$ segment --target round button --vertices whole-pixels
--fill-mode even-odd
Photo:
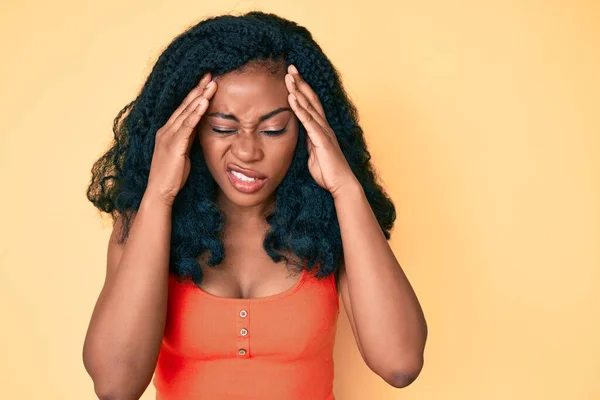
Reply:
[[[247,315],[247,311],[245,310],[241,310],[239,313],[240,317],[245,318]]]
[[[243,327],[240,331],[240,333],[242,336],[246,336],[248,334],[248,330],[244,328]]]
[[[244,349],[239,349],[238,352],[239,355],[244,356],[246,354],[246,350]]]

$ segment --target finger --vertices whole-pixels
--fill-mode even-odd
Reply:
[[[202,94],[205,89],[207,85],[211,80],[211,72],[207,72],[202,78],[199,82],[188,94],[184,99],[178,108],[174,111],[169,119],[165,125],[168,126],[172,124],[186,107],[198,97]]]
[[[170,129],[173,141],[176,142],[182,141],[186,143],[186,150],[189,151],[193,142],[193,138],[197,131],[196,127],[209,106],[209,100],[216,90],[216,82],[211,82],[206,88],[204,94],[193,101],[188,106],[179,116],[173,124]]]
[[[327,130],[328,125],[327,121],[315,109],[303,93],[297,91],[293,93],[299,104],[303,108],[310,113],[310,114],[318,124],[320,128],[319,131],[328,136],[328,128]]]
[[[298,101],[296,95],[293,93],[289,93],[288,100],[293,110],[298,118],[305,128],[310,139],[313,145],[318,147],[322,147],[326,138],[323,133],[321,125],[317,122],[312,114],[301,106]]]
[[[185,141],[186,143],[186,151],[188,153],[194,141],[193,138],[197,130],[195,128],[206,110],[208,108],[209,102],[206,98],[202,98],[202,99],[196,108],[190,112],[188,114],[183,120],[179,129],[173,134],[172,139],[174,142]]]
[[[302,93],[308,100],[313,108],[325,119],[325,115],[324,110],[321,103],[318,97],[307,82],[303,79],[294,65],[290,65],[288,68],[289,75],[290,75],[293,86],[296,90]]]
[[[182,124],[184,126],[190,126],[191,132],[188,133],[186,138],[187,142],[186,151],[188,155],[195,139],[194,138],[197,133],[197,127],[200,120],[207,109],[209,105],[209,101],[205,98],[199,105]]]
[[[302,92],[304,94],[311,104],[324,119],[326,118],[324,110],[320,101],[317,95],[306,81],[302,78],[297,69],[293,64],[288,67],[288,72],[289,72],[293,80],[298,91]]]
[[[169,130],[174,133],[180,130],[183,124],[183,123],[190,114],[196,111],[203,99],[210,100],[213,96],[216,91],[217,86],[216,82],[212,81],[205,87],[203,92],[198,96],[191,101],[181,112],[171,125]]]

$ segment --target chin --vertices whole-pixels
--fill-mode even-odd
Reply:
[[[266,205],[272,200],[273,192],[268,190],[268,187],[264,187],[257,192],[248,194],[249,193],[242,193],[231,187],[228,181],[224,183],[230,187],[225,188],[221,185],[220,188],[224,197],[230,202],[240,207],[253,207],[261,205]]]
[[[237,206],[244,207],[252,207],[267,204],[268,201],[266,197],[262,196],[254,196],[248,195],[240,194],[228,199]]]

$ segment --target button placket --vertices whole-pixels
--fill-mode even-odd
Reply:
[[[236,311],[236,321],[237,341],[236,340],[237,349],[236,350],[238,358],[248,358],[250,350],[250,343],[249,320],[250,316],[249,307],[249,301],[240,301],[237,306]]]

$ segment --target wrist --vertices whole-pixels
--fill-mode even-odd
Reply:
[[[334,192],[332,192],[332,196],[334,199],[334,201],[338,201],[342,199],[353,198],[364,196],[364,191],[359,181],[355,178],[342,185]]]
[[[168,212],[172,210],[173,205],[173,201],[166,199],[161,195],[157,193],[150,191],[146,191],[143,196],[141,201],[140,208],[144,208],[154,210],[162,210]]]

